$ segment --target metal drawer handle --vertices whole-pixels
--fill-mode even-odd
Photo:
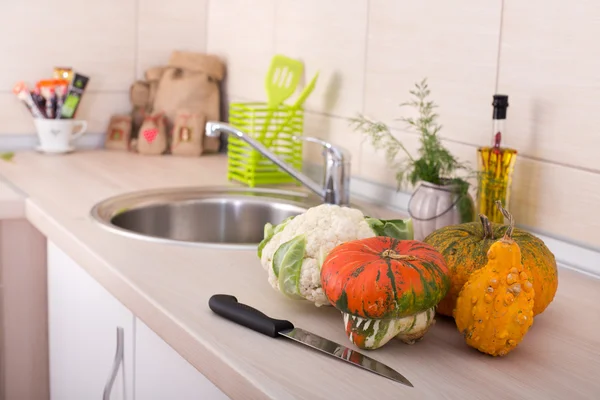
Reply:
[[[110,400],[110,396],[119,368],[123,361],[124,351],[124,329],[121,327],[117,327],[117,341],[116,352],[111,374],[105,386],[103,396],[103,400]]]

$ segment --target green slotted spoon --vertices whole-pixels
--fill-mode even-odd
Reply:
[[[275,110],[287,99],[294,93],[296,89],[301,76],[303,72],[303,64],[299,61],[277,53],[273,58],[266,77],[265,84],[267,95],[267,103],[269,110],[267,113],[262,131],[258,139],[263,141],[268,129]]]

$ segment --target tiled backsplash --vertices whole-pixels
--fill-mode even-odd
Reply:
[[[496,0],[492,1],[328,0],[130,0],[91,2],[26,0],[0,5],[0,52],[8,55],[0,65],[0,133],[32,133],[33,127],[25,109],[9,91],[16,80],[23,79],[31,82],[50,73],[54,65],[70,65],[92,76],[89,91],[82,102],[81,115],[91,121],[91,131],[102,132],[111,113],[129,110],[128,85],[148,67],[166,61],[172,49],[205,51],[222,56],[227,63],[226,89],[230,99],[265,100],[263,80],[272,54],[281,53],[303,60],[306,66],[306,81],[319,69],[318,86],[307,102],[306,132],[343,145],[353,154],[353,175],[388,186],[395,186],[394,173],[387,169],[382,156],[349,127],[347,119],[360,112],[389,123],[412,150],[418,147],[418,138],[395,121],[402,111],[397,105],[406,100],[413,83],[428,77],[433,98],[438,104],[445,142],[459,158],[475,163],[476,146],[488,143],[491,135],[492,95],[497,92],[509,94],[507,142],[521,151],[516,167],[511,208],[520,224],[591,247],[600,248],[600,214],[594,210],[600,203],[600,135],[597,131],[600,102],[600,58],[596,55],[594,38],[600,34],[600,4],[589,1],[573,6],[557,0]],[[310,161],[319,161],[319,151],[308,151]],[[56,40],[40,40],[52,32]],[[69,24],[56,24],[56,16]]]

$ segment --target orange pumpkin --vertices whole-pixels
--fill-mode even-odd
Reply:
[[[450,286],[449,273],[442,256],[432,247],[422,242],[411,240],[398,240],[387,237],[374,237],[344,243],[333,249],[324,261],[321,272],[321,281],[324,292],[330,303],[343,313],[346,332],[351,342],[363,349],[375,349],[382,346],[394,337],[408,344],[420,340],[434,322],[434,307],[445,295]]]
[[[374,237],[344,243],[333,249],[323,263],[321,274],[322,287],[329,301],[339,310],[365,318],[374,319],[397,318],[408,316],[435,306],[445,295],[450,286],[449,273],[442,255],[431,246],[419,241],[409,240],[398,240],[387,237]]]
[[[459,293],[473,272],[485,266],[487,262],[487,254],[492,244],[504,236],[509,225],[491,223],[486,216],[480,214],[480,222],[473,222],[445,227],[435,231],[423,240],[442,254],[450,271],[451,286],[446,297],[438,304],[437,312],[447,316],[452,316]],[[534,316],[542,313],[554,298],[558,285],[558,277],[557,264],[554,256],[541,239],[526,231],[514,227],[512,238],[520,248],[522,255],[522,262],[535,290],[534,309]]]

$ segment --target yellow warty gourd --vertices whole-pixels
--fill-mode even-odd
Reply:
[[[503,238],[493,244],[487,253],[488,261],[485,267],[473,273],[460,292],[454,314],[458,330],[463,334],[468,345],[482,352],[495,356],[504,356],[514,349],[522,340],[533,323],[534,289],[521,262],[521,252],[517,243],[512,240],[511,236],[514,225],[514,221],[511,215],[498,204],[503,213],[510,220],[510,226]]]

